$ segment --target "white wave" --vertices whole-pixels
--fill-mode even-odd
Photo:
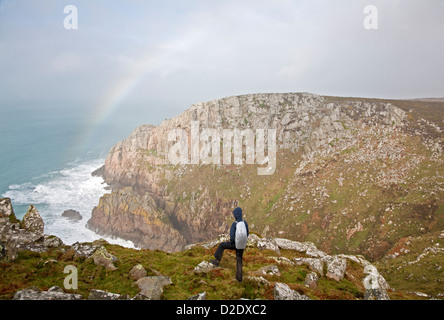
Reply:
[[[37,183],[28,182],[20,185],[11,185],[4,196],[11,198],[13,204],[22,205],[34,204],[45,222],[45,233],[57,236],[66,244],[72,244],[76,242],[90,242],[100,238],[103,238],[109,242],[126,247],[136,248],[131,241],[120,239],[101,236],[91,230],[86,228],[86,223],[91,216],[92,209],[97,205],[100,197],[109,191],[105,190],[106,185],[101,177],[92,177],[91,172],[98,168],[104,163],[104,159],[98,159],[93,161],[72,163],[65,169],[48,173],[39,177],[44,179]],[[63,210],[72,209],[78,211],[83,216],[81,221],[73,223],[62,216]]]

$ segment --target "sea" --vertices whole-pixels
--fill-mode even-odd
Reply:
[[[34,204],[45,222],[45,234],[55,235],[68,245],[78,242],[90,242],[96,239],[103,238],[110,242],[127,247],[134,247],[133,243],[125,240],[101,236],[86,228],[86,224],[91,215],[92,210],[98,203],[101,196],[110,191],[106,189],[107,186],[101,177],[93,177],[91,173],[103,165],[108,152],[113,145],[126,137],[139,125],[140,117],[134,117],[129,113],[101,119],[94,117],[91,109],[74,106],[54,106],[2,104],[0,110],[0,197],[11,197],[14,213],[20,220],[25,214],[30,204]],[[61,215],[67,209],[77,210],[83,218],[77,222],[70,221]]]

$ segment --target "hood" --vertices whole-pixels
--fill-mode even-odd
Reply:
[[[236,220],[237,221],[241,221],[242,219],[242,209],[239,207],[237,207],[237,208],[233,210],[233,214]]]

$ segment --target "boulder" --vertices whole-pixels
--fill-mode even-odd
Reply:
[[[276,283],[273,290],[274,300],[310,300],[307,296],[299,294],[297,291],[291,289],[287,284],[283,283]]]
[[[82,219],[82,218],[81,214],[77,211],[72,209],[67,209],[69,210],[65,210],[62,214],[62,217],[64,217],[71,221],[76,222]]]
[[[141,264],[137,264],[131,269],[129,274],[129,278],[136,281],[140,279],[141,278],[146,277],[147,273],[147,272]]]
[[[326,276],[337,281],[341,281],[344,277],[346,269],[346,259],[341,258],[336,256],[335,255],[332,259],[328,259],[327,262],[327,271]]]
[[[151,276],[149,277],[143,277],[136,281],[136,283],[140,290],[140,294],[141,294],[150,300],[160,300],[161,296],[163,292],[163,288],[164,286],[172,284],[172,282],[170,278],[166,276]]]
[[[319,279],[319,275],[315,272],[310,272],[306,277],[304,283],[305,286],[310,288],[314,290],[317,288],[317,283]]]
[[[118,269],[114,266],[114,262],[118,261],[117,260],[117,258],[109,253],[104,246],[100,246],[91,256],[91,257],[96,265],[105,267],[105,269],[110,270],[114,270]]]

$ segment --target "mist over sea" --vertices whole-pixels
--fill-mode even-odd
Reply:
[[[131,120],[130,114],[126,119],[119,116],[98,122],[87,108],[27,105],[0,105],[0,135],[1,141],[0,164],[0,196],[11,198],[15,214],[21,220],[30,204],[34,204],[45,222],[45,233],[59,236],[66,245],[78,242],[92,241],[101,237],[85,227],[94,206],[98,204],[100,196],[108,192],[102,178],[91,176],[91,172],[103,165],[109,149],[117,142],[128,136],[133,129],[142,123]],[[61,216],[66,209],[78,210],[84,219],[74,223]],[[116,239],[105,238],[109,241],[126,246],[133,246],[132,242]]]

